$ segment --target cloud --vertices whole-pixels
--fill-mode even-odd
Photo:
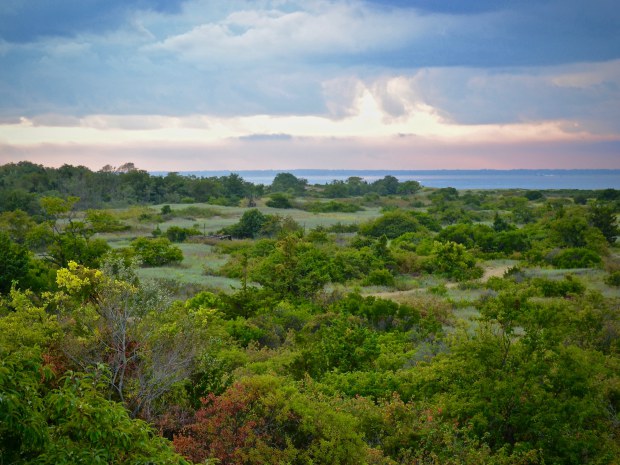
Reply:
[[[224,142],[229,139],[250,140],[281,140],[291,138],[355,139],[390,138],[405,134],[449,144],[491,143],[498,139],[508,143],[575,141],[615,139],[613,134],[596,134],[585,130],[574,121],[564,119],[514,122],[509,124],[463,124],[445,116],[443,112],[425,102],[414,91],[406,92],[413,87],[414,77],[386,79],[370,86],[360,81],[356,83],[358,91],[346,109],[346,115],[336,119],[327,115],[266,115],[232,116],[203,115],[177,116],[135,115],[89,115],[75,120],[54,115],[32,118],[22,118],[19,124],[0,125],[0,139],[11,145],[26,145],[68,142],[78,144],[108,144],[160,142],[181,143],[209,143]],[[399,104],[398,115],[394,111],[395,101]]]
[[[280,141],[291,140],[292,136],[288,134],[252,134],[245,136],[241,136],[237,139],[245,141]]]
[[[20,43],[31,42],[44,37],[72,37],[84,32],[100,33],[118,28],[129,19],[134,12],[142,10],[155,11],[168,14],[178,13],[184,0],[82,0],[78,1],[68,0],[41,1],[37,0],[5,0],[0,5],[0,38],[10,42],[16,42]]]
[[[311,138],[330,140],[381,138],[411,135],[440,143],[479,143],[505,137],[507,142],[607,140],[620,133],[620,30],[616,26],[620,13],[612,0],[539,0],[413,1],[311,0],[150,1],[144,0],[95,0],[46,2],[6,0],[0,9],[0,121],[16,123],[0,125],[0,138],[9,145],[62,144],[137,144],[221,142],[238,139],[248,143],[286,134],[296,141]],[[279,151],[291,141],[273,140]]]
[[[574,126],[574,130],[605,134],[620,132],[620,60],[600,63],[585,63],[537,68],[520,68],[508,70],[469,68],[428,68],[407,73],[392,73],[376,77],[361,78],[350,76],[330,80],[324,87],[324,97],[334,117],[351,116],[356,110],[357,101],[363,92],[369,92],[384,114],[383,118],[395,121],[406,120],[414,114],[429,111],[453,125],[476,125],[528,123],[563,120]]]
[[[247,66],[264,60],[285,59],[296,61],[310,57],[356,55],[400,48],[400,44],[409,42],[416,37],[435,35],[434,31],[441,21],[443,29],[450,26],[450,18],[421,17],[415,10],[408,9],[401,11],[394,10],[372,9],[360,2],[308,2],[309,8],[290,11],[279,9],[259,9],[235,11],[219,21],[200,24],[188,31],[170,36],[148,49],[155,51],[165,51],[197,65],[208,68],[224,62],[229,64]]]
[[[598,63],[592,62],[557,66],[503,70],[485,70],[473,68],[440,68],[421,70],[406,80],[408,84],[400,95],[413,95],[428,105],[440,109],[446,117],[463,124],[476,124],[525,122],[564,119],[571,120],[589,130],[599,132],[619,132],[620,128],[618,120],[620,104],[620,59],[608,62]]]
[[[419,0],[410,2],[316,1],[269,1],[252,3],[232,2],[238,8],[203,17],[188,28],[165,36],[149,49],[162,51],[206,69],[212,69],[223,63],[229,66],[260,65],[266,59],[273,65],[276,59],[286,59],[288,67],[293,62],[309,60],[325,64],[337,58],[340,63],[398,67],[457,66],[494,66],[558,64],[578,61],[615,59],[620,55],[620,31],[615,26],[620,15],[612,0],[600,0],[594,5],[583,0],[500,1],[436,2]],[[197,6],[205,3],[195,1],[186,5],[185,12],[195,14]]]
[[[94,43],[73,47],[45,41],[45,52],[30,51],[34,56],[19,73],[0,77],[0,116],[14,120],[17,114],[35,120],[52,114],[69,116],[108,115],[108,125],[111,116],[151,115],[151,122],[126,120],[125,125],[168,124],[173,120],[161,119],[166,123],[155,123],[157,116],[186,117],[193,115],[227,117],[260,115],[285,116],[314,116],[341,119],[355,115],[361,96],[367,91],[380,106],[382,119],[406,119],[429,108],[445,121],[466,125],[568,120],[578,125],[580,130],[604,133],[620,131],[620,60],[544,67],[524,67],[507,69],[467,67],[443,67],[408,70],[381,68],[370,70],[355,68],[311,68],[302,73],[303,67],[294,67],[287,72],[265,69],[229,73],[226,69],[213,73],[204,73],[188,64],[164,65],[144,56],[127,54],[114,48],[104,49]],[[71,86],[66,82],[67,72],[73,66],[76,70]]]

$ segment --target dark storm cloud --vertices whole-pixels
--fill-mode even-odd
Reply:
[[[127,19],[128,13],[138,10],[150,10],[165,13],[173,13],[178,12],[184,0],[47,0],[3,0],[0,4],[0,38],[8,42],[14,42],[21,43],[33,41],[44,37],[70,37],[80,33],[88,32],[97,33],[116,28]]]
[[[399,0],[377,1],[367,2],[376,9],[391,9],[414,10],[423,15],[440,15],[460,18],[461,22],[437,30],[430,36],[431,42],[422,44],[418,41],[403,43],[401,47],[382,53],[372,55],[351,57],[355,61],[375,62],[394,67],[463,66],[489,67],[550,65],[589,61],[602,61],[620,58],[620,8],[615,0],[481,0],[475,1]],[[471,18],[471,28],[465,22]]]

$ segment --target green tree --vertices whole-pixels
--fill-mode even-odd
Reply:
[[[120,187],[129,199],[139,203],[149,203],[153,201],[152,196],[152,181],[151,177],[147,171],[137,169],[131,164],[126,164],[126,169],[118,168],[124,170],[119,175],[121,183]]]
[[[417,192],[422,188],[421,184],[417,181],[413,180],[409,180],[399,184],[397,192],[400,194],[406,195],[413,194]]]
[[[553,244],[562,247],[571,247],[575,248],[584,247],[591,249],[600,253],[606,251],[607,247],[607,242],[601,231],[597,228],[592,226],[588,223],[588,216],[586,211],[579,207],[568,209],[561,209],[553,220],[547,225],[550,229],[550,238],[553,242]]]
[[[303,227],[290,216],[283,217],[276,214],[274,215],[265,215],[265,220],[260,230],[259,235],[262,237],[271,238],[275,238],[291,234],[303,234]]]
[[[428,271],[461,281],[463,280],[479,278],[483,275],[483,270],[477,266],[475,258],[463,245],[450,241],[445,243],[435,242],[431,256],[427,261],[425,265]]]
[[[346,197],[350,195],[356,195],[351,193],[352,191],[349,185],[343,181],[339,180],[333,180],[333,181],[325,185],[323,189],[323,195],[328,198],[341,198]],[[353,188],[353,191],[356,191],[357,186]]]
[[[0,191],[0,212],[6,212],[20,210],[28,213],[32,215],[40,214],[40,207],[37,201],[37,196],[33,193],[27,191],[23,189],[4,189]]]
[[[239,175],[235,173],[231,173],[230,175],[224,176],[220,178],[222,185],[224,195],[234,204],[237,204],[240,200],[246,196],[248,187],[244,180]]]
[[[498,232],[509,231],[515,229],[515,227],[508,222],[505,218],[499,216],[499,215],[496,211],[496,213],[494,217],[493,226],[494,231]]]
[[[599,229],[607,241],[612,245],[616,240],[616,236],[620,235],[620,230],[618,227],[616,217],[616,211],[612,204],[608,204],[597,202],[590,206],[589,217],[590,223],[595,227]]]
[[[430,198],[432,199],[433,203],[438,203],[455,201],[459,198],[459,194],[458,190],[453,187],[442,188],[438,189],[430,194]]]
[[[527,190],[529,191],[525,192],[524,197],[531,201],[534,201],[539,200],[544,198],[544,196],[541,191],[533,190]]]
[[[352,176],[346,179],[346,184],[348,191],[348,195],[353,196],[360,196],[365,194],[368,190],[368,184],[363,178],[356,176]]]
[[[285,173],[279,173],[275,176],[270,189],[273,193],[277,192],[288,193],[299,196],[304,195],[307,183],[306,179],[297,178],[294,174],[283,172]]]
[[[386,175],[385,177],[374,182],[371,185],[374,191],[381,195],[393,195],[398,193],[399,187],[399,183],[398,179],[390,175]]]
[[[550,260],[555,267],[568,269],[598,267],[602,262],[601,256],[589,249],[581,247],[570,248],[562,249],[551,255]]]
[[[293,361],[290,368],[293,373],[300,378],[307,374],[319,380],[325,373],[335,370],[342,372],[358,371],[371,369],[374,361],[380,354],[377,334],[366,326],[359,317],[343,314],[336,316],[328,314],[320,317],[308,324],[304,333],[309,332],[305,346]]]
[[[100,259],[111,249],[105,240],[92,237],[94,230],[89,223],[77,219],[77,214],[75,210],[75,205],[80,199],[76,197],[69,197],[65,199],[54,197],[43,197],[40,201],[42,209],[45,213],[46,220],[31,231],[28,237],[28,241],[34,248],[38,248],[44,251],[46,259],[57,267],[64,267],[72,260],[86,265],[95,267],[99,265]]]
[[[0,293],[7,293],[10,289],[13,282],[20,284],[26,278],[29,268],[30,261],[29,252],[26,248],[12,241],[7,233],[0,232]]]
[[[293,234],[285,237],[277,242],[275,250],[262,260],[251,273],[252,278],[282,298],[312,298],[330,279],[329,273],[330,263],[328,255],[313,244],[304,240],[297,235]]]
[[[42,365],[40,355],[35,352],[15,352],[0,359],[0,462],[5,463],[62,464],[134,464],[139,463],[188,464],[174,452],[167,441],[159,436],[143,421],[131,419],[122,405],[105,399],[101,393],[105,385],[100,373],[93,375],[69,373],[62,379],[58,388],[52,389],[42,382],[52,378],[52,372]]]
[[[16,352],[23,348],[30,349],[37,347],[43,349],[58,341],[61,334],[61,327],[56,316],[46,310],[54,306],[54,297],[37,298],[32,292],[12,289],[5,300],[0,300],[0,354]]]
[[[0,395],[2,399],[0,403],[0,463],[21,463],[37,455],[45,446],[49,438],[44,410],[45,404],[39,393],[41,377],[41,359],[36,350],[29,353],[7,353],[0,350]]]
[[[616,369],[618,361],[598,351],[574,344],[576,335],[595,331],[599,323],[596,319],[581,319],[573,324],[574,310],[563,301],[542,302],[531,298],[533,290],[526,288],[509,288],[495,297],[482,300],[480,306],[481,317],[475,336],[463,333],[452,346],[450,352],[437,356],[431,364],[418,368],[417,395],[425,398],[441,408],[445,419],[466,426],[471,436],[486,443],[494,451],[523,452],[539,450],[545,463],[583,464],[588,463],[613,463],[620,452],[617,442],[618,427],[608,409],[616,410],[618,373]]]
[[[83,370],[101,364],[106,365],[110,375],[108,381],[113,398],[123,403],[134,417],[150,418],[157,413],[157,401],[189,375],[195,358],[203,346],[201,340],[207,341],[206,333],[210,312],[179,304],[171,304],[165,293],[152,283],[138,283],[134,270],[119,260],[109,260],[104,263],[103,272],[82,267],[72,262],[69,267],[58,271],[58,285],[66,296],[63,300],[63,314],[71,317],[65,324],[64,353]]]
[[[91,226],[94,232],[110,232],[123,231],[129,229],[129,226],[124,224],[113,214],[104,210],[100,210],[88,209],[85,214],[85,219]]]
[[[0,213],[0,231],[7,233],[12,240],[20,244],[26,244],[28,234],[36,225],[35,221],[26,212],[19,210]]]
[[[237,238],[256,238],[259,234],[266,221],[266,216],[257,209],[252,209],[245,211],[238,223],[222,230],[226,234],[230,234]]]

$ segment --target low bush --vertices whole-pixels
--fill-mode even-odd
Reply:
[[[540,290],[544,297],[566,297],[569,295],[582,295],[586,289],[585,285],[578,280],[569,275],[562,280],[553,280],[545,278],[538,278],[533,280],[533,284]]]
[[[575,247],[577,248],[569,248],[561,250],[551,258],[551,264],[558,268],[572,269],[577,268],[583,268],[598,267],[602,262],[600,255],[590,249]]]
[[[184,228],[176,226],[170,226],[166,231],[166,236],[171,242],[180,243],[185,241],[189,237],[203,234],[198,229],[194,228]]]
[[[325,202],[311,202],[304,205],[302,207],[304,210],[316,213],[337,212],[347,212],[351,213],[364,210],[361,206],[353,203],[349,203],[334,201]]]
[[[605,279],[605,283],[611,286],[618,287],[620,287],[620,271],[613,271],[609,273],[609,274]]]
[[[183,259],[183,252],[177,247],[172,245],[170,241],[166,238],[155,238],[151,239],[142,237],[132,240],[131,247],[137,256],[141,259],[143,264],[147,266],[162,266],[168,264],[181,262]]]

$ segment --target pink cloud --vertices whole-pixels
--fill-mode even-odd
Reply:
[[[363,139],[297,138],[230,140],[208,144],[186,143],[132,143],[119,145],[47,144],[24,146],[0,145],[0,164],[26,160],[47,166],[59,166],[63,164],[82,165],[97,170],[107,164],[118,166],[127,162],[134,162],[139,168],[154,171],[276,169],[300,169],[305,168],[330,169],[520,169],[564,168],[569,169],[620,169],[620,141],[573,141],[506,143],[500,141],[491,143],[447,144],[413,136]]]

